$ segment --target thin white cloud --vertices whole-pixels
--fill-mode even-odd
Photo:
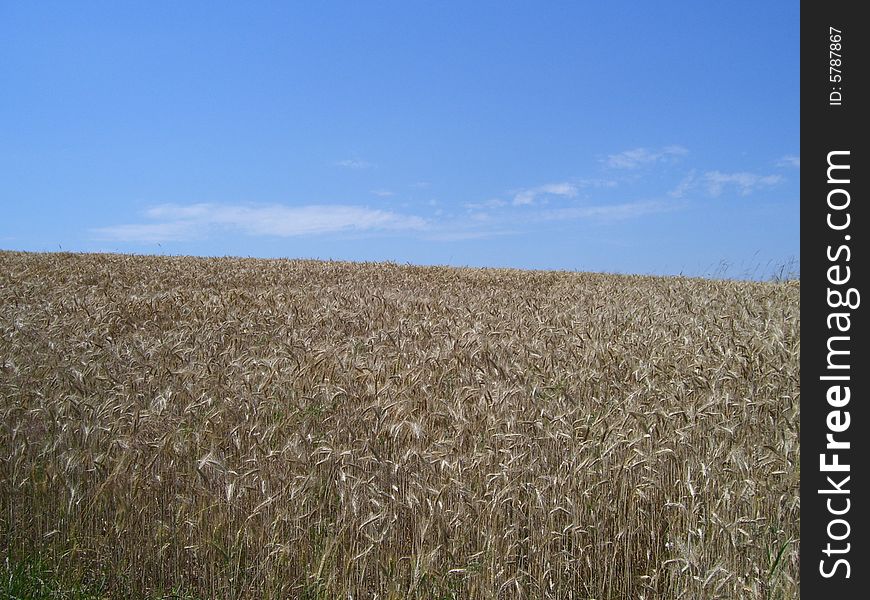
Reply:
[[[93,229],[94,240],[102,241],[152,243],[193,240],[201,238],[202,232],[195,221],[176,221],[174,222],[135,224],[126,224]]]
[[[517,206],[524,205],[529,205],[533,203],[537,194],[535,192],[528,190],[519,192],[515,195],[513,200],[513,204]]]
[[[482,202],[470,203],[466,203],[463,205],[466,209],[471,210],[475,210],[492,209],[502,207],[508,203],[503,200],[497,198],[493,198]]]
[[[390,197],[396,194],[392,191],[384,189],[376,189],[369,192],[375,196],[382,197]]]
[[[729,189],[733,189],[742,196],[747,196],[760,188],[771,187],[785,181],[781,175],[762,175],[746,172],[733,172],[729,173],[718,171],[709,171],[700,176],[693,170],[688,173],[673,190],[669,192],[670,197],[683,198],[689,193],[700,189],[710,196],[718,196]]]
[[[470,239],[518,233],[534,229],[545,223],[589,220],[602,221],[615,221],[635,219],[649,215],[680,210],[688,205],[682,201],[649,200],[614,204],[603,204],[580,206],[570,206],[543,210],[537,206],[533,208],[509,206],[505,203],[479,208],[493,208],[504,206],[502,210],[484,210],[460,217],[455,215],[431,228],[425,235],[427,239],[450,240]]]
[[[612,188],[617,187],[618,182],[612,179],[582,179],[565,182],[551,183],[532,188],[525,189],[514,192],[512,204],[515,206],[526,206],[535,204],[539,197],[551,195],[572,198],[576,196],[581,189],[588,188]]]
[[[577,186],[586,188],[590,187],[597,188],[614,188],[618,186],[619,182],[613,179],[584,179],[576,182]]]
[[[367,161],[359,159],[346,159],[337,162],[336,165],[347,168],[352,169],[359,170],[371,168],[375,165]]]
[[[468,230],[443,228],[424,235],[424,239],[443,242],[449,242],[491,238],[501,236],[514,235],[522,232],[516,229],[466,229]]]
[[[692,170],[686,175],[674,189],[669,192],[669,196],[676,198],[682,198],[690,191],[696,188],[697,184],[697,178],[696,171]]]
[[[577,195],[578,189],[577,185],[565,181],[560,183],[553,183],[544,185],[534,188],[527,189],[516,192],[513,199],[513,205],[518,206],[529,205],[534,204],[537,198],[543,195],[552,195],[566,197],[573,197]]]
[[[592,218],[608,220],[621,220],[641,217],[647,215],[673,211],[682,208],[684,204],[679,204],[660,201],[640,201],[617,204],[598,205],[579,207],[571,207],[551,210],[543,212],[539,217],[543,220],[567,220],[588,219]]]
[[[213,205],[206,203],[198,203],[188,205],[166,204],[162,204],[150,207],[144,211],[145,216],[152,219],[163,219],[182,220],[208,218],[209,214],[213,209]]]
[[[95,229],[93,233],[98,240],[126,242],[146,242],[181,241],[200,238],[227,230],[253,236],[269,236],[286,237],[344,232],[418,230],[426,227],[425,220],[416,216],[349,205],[319,205],[293,206],[279,205],[253,206],[200,203],[188,205],[166,204],[153,207],[146,211],[146,217],[163,220],[157,223],[125,224]]]
[[[777,163],[777,166],[782,167],[787,167],[800,168],[800,156],[792,155],[787,155],[782,157],[781,157]]]
[[[773,186],[783,181],[783,177],[779,175],[761,175],[745,172],[724,173],[719,171],[712,171],[705,173],[704,178],[708,193],[713,196],[719,196],[726,188],[731,187],[735,188],[741,195],[745,196],[750,194],[759,188]]]
[[[658,162],[671,160],[677,157],[686,155],[689,151],[682,146],[672,145],[656,150],[652,150],[645,148],[637,148],[610,155],[605,159],[605,164],[609,167],[617,169],[634,169],[646,165]]]

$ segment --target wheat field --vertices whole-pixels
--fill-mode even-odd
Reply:
[[[99,582],[108,598],[275,598],[585,598],[794,598],[799,596],[800,285],[797,281],[763,283],[662,277],[312,261],[1,252],[0,265],[0,560],[13,561],[36,555],[73,581]]]

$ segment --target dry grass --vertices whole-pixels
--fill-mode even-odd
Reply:
[[[438,268],[334,262],[0,253],[0,550],[14,557],[33,553],[81,578],[105,576],[118,598],[181,588],[202,598],[791,598],[798,597],[799,477],[799,282],[761,283],[566,273]]]

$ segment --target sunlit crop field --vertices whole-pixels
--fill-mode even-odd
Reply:
[[[197,598],[798,598],[800,355],[799,282],[764,283],[577,273],[442,268],[312,261],[6,253],[0,260],[0,560],[38,556],[73,581],[99,581],[113,598],[150,597],[175,591]]]

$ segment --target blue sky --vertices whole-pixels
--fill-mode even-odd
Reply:
[[[798,2],[552,2],[404,2],[40,2],[3,2],[0,11],[0,249],[55,250],[380,260],[417,263],[695,275],[759,276],[799,256],[799,14]]]

